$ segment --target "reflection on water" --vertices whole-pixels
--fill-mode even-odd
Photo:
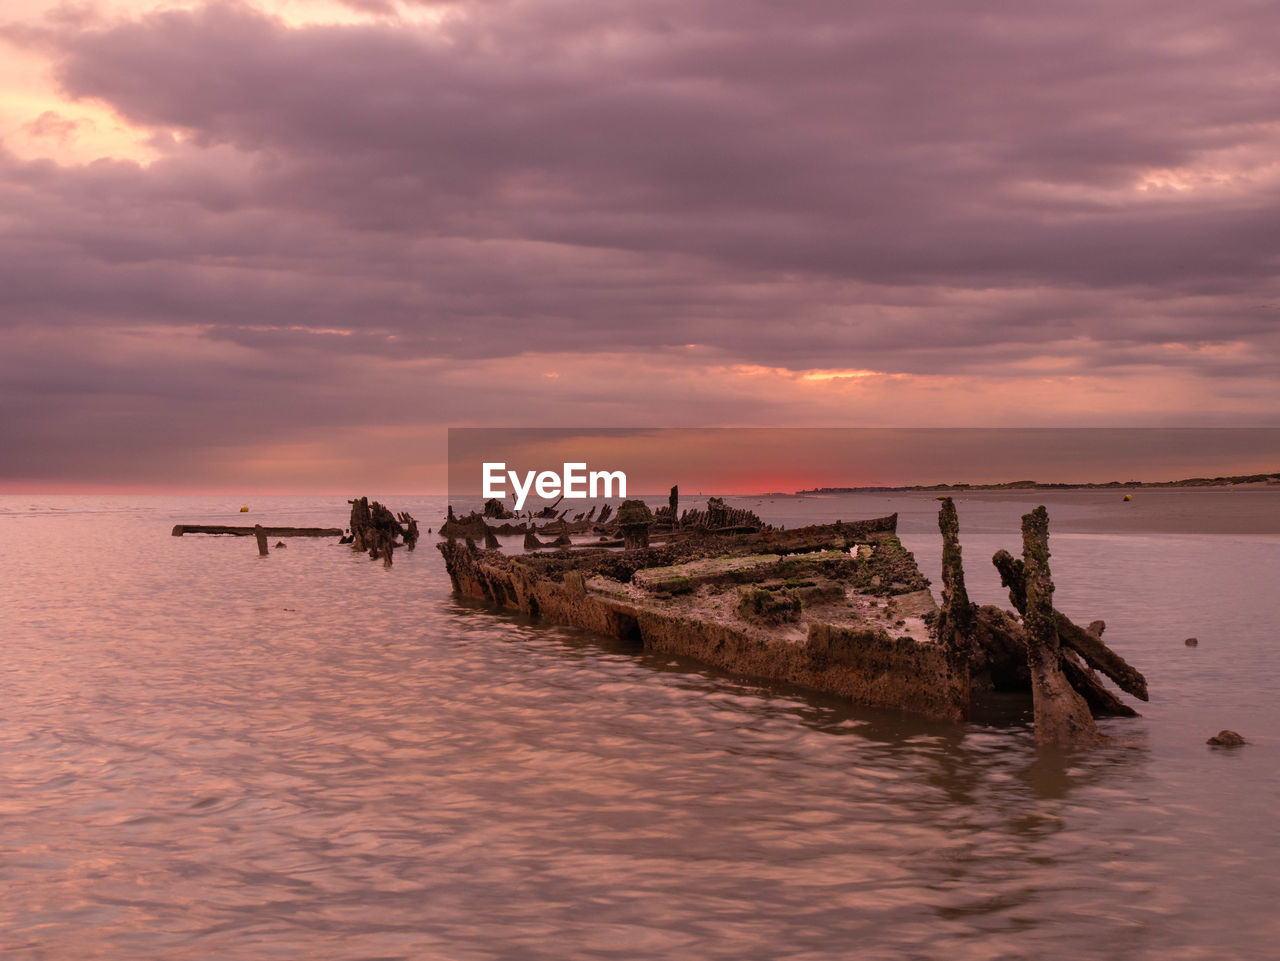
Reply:
[[[170,524],[234,512],[237,505],[154,499],[137,505],[69,500],[50,510],[0,516],[7,609],[0,710],[0,949],[7,957],[212,959],[921,958],[1208,958],[1273,956],[1276,939],[1276,678],[1276,600],[1253,571],[1275,571],[1280,542],[1200,536],[1058,537],[1053,544],[1064,608],[1109,619],[1109,640],[1148,672],[1155,698],[1142,720],[1106,722],[1116,743],[1090,755],[1036,753],[1028,730],[960,727],[856,709],[831,698],[758,685],[576,631],[491,612],[452,598],[436,552],[427,543],[388,570],[328,543],[297,540],[262,560],[249,540],[167,536]],[[337,500],[269,503],[277,523],[332,522],[344,506]],[[1257,742],[1238,752],[1208,750],[1203,738],[1228,725]],[[1010,535],[976,534],[964,541],[974,569]],[[934,542],[923,526],[905,537],[928,569]],[[1181,632],[1200,634],[1201,648],[1184,649]],[[433,519],[438,505],[408,505]]]

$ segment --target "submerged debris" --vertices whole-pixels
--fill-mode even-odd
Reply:
[[[505,506],[503,502],[495,498],[491,498],[485,502],[483,513],[484,518],[500,519],[499,520],[514,518],[515,514]]]
[[[342,538],[342,543],[350,543],[354,550],[368,552],[371,559],[383,558],[385,568],[392,566],[392,554],[395,548],[403,545],[410,551],[414,550],[419,532],[416,520],[406,512],[396,515],[377,501],[370,503],[367,497],[349,500],[351,507],[349,535]]]
[[[683,528],[701,528],[718,533],[747,533],[761,531],[768,529],[767,525],[755,514],[747,509],[729,508],[721,498],[712,497],[708,500],[706,509],[702,511],[695,510],[683,512],[678,525]],[[671,506],[673,517],[676,504],[674,497]],[[673,487],[673,495],[677,490]]]
[[[1247,743],[1243,736],[1236,732],[1231,730],[1224,729],[1214,736],[1208,739],[1206,743],[1210,745],[1219,746],[1239,746]]]

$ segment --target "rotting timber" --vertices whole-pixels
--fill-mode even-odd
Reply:
[[[254,526],[204,525],[189,524],[178,524],[173,527],[171,532],[173,536],[182,536],[186,534],[203,534],[241,536],[255,536],[259,528]],[[329,537],[342,535],[342,530],[338,528],[284,527],[261,527],[260,529],[267,537]]]
[[[648,547],[634,529],[623,551],[590,547],[511,555],[452,538],[439,543],[455,591],[499,606],[639,643],[649,650],[684,656],[746,676],[800,685],[869,705],[953,722],[980,716],[993,693],[1031,694],[1038,743],[1087,744],[1101,740],[1093,718],[1137,714],[1100,680],[1101,673],[1138,699],[1147,700],[1146,679],[1101,642],[1102,621],[1081,629],[1053,608],[1046,515],[1042,507],[1024,518],[1022,560],[1000,551],[995,558],[1015,610],[973,605],[965,590],[957,514],[950,498],[944,498],[938,519],[943,538],[943,604],[939,608],[912,554],[897,540],[896,515],[867,521],[737,533],[707,529],[706,516],[722,509],[715,503],[679,536]],[[645,514],[629,509],[626,526],[642,523]],[[675,516],[674,493],[669,510],[659,511],[658,524]]]
[[[372,560],[382,559],[385,567],[392,567],[394,550],[402,546],[413,552],[419,537],[419,529],[416,519],[406,512],[396,514],[377,501],[370,502],[366,496],[349,500],[351,507],[349,533],[341,538],[340,543],[350,544],[353,550],[368,553]]]

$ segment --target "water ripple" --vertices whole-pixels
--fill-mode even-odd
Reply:
[[[430,545],[399,557],[390,573],[329,543],[300,541],[262,561],[243,540],[167,536],[185,506],[158,500],[142,509],[94,511],[89,504],[0,519],[9,598],[0,705],[0,949],[6,957],[170,959],[634,959],[1039,958],[1201,959],[1266,955],[1276,941],[1275,722],[1271,701],[1278,655],[1252,633],[1275,608],[1231,600],[1215,612],[1243,658],[1201,648],[1196,671],[1171,662],[1187,653],[1167,643],[1177,612],[1154,616],[1144,594],[1126,608],[1102,587],[1151,575],[1149,545],[1140,535],[1111,547],[1112,568],[1071,601],[1106,609],[1115,630],[1160,681],[1146,720],[1117,723],[1118,743],[1088,757],[1036,754],[1028,728],[953,727],[852,708],[831,698],[752,683],[664,656],[645,655],[583,632],[496,614],[453,599]],[[1247,755],[1205,751],[1226,687],[1244,685],[1238,699],[1258,740]],[[1094,545],[1063,538],[1056,551],[1066,584]],[[1214,538],[1192,544],[1199,579],[1212,576]],[[291,501],[290,522],[321,522],[314,503]],[[1275,545],[1259,539],[1260,564],[1277,560]]]

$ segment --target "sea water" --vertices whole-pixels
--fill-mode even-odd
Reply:
[[[1280,498],[1275,491],[1139,491],[1130,507],[1116,491],[958,496],[969,591],[976,601],[1006,604],[988,557],[1000,547],[1019,552],[1018,515],[1038,503],[1048,505],[1058,606],[1079,622],[1105,618],[1107,642],[1147,675],[1152,696],[1141,718],[1104,721],[1111,744],[1086,753],[1037,752],[1026,718],[1001,727],[933,723],[741,678],[591,634],[497,612],[453,596],[431,535],[387,569],[329,539],[295,539],[261,559],[252,538],[169,536],[175,522],[344,525],[344,497],[253,498],[249,515],[230,497],[0,497],[0,624],[0,954],[7,958],[90,959],[756,959],[1271,958],[1280,956],[1280,841],[1276,813],[1280,792]],[[900,536],[937,587],[939,542],[931,494],[730,500],[786,525],[900,512]],[[430,527],[439,525],[442,498],[384,498]],[[1239,749],[1211,749],[1204,740],[1226,726],[1252,742]]]

